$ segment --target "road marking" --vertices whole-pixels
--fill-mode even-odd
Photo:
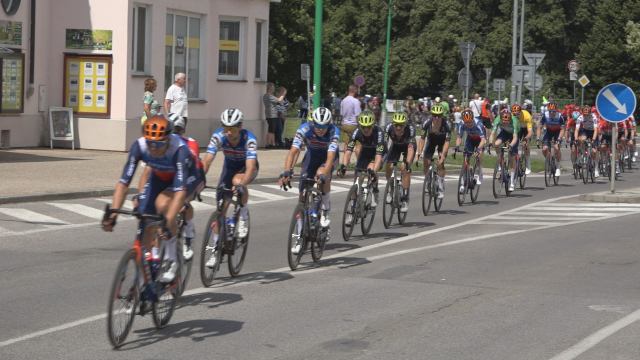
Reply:
[[[125,200],[122,207],[123,209],[131,211],[133,209],[133,205],[132,201],[128,200]],[[96,200],[110,204],[112,203],[112,198],[98,198],[94,200]]]
[[[260,191],[259,191],[252,188],[250,190],[249,188],[250,197],[256,196],[257,197],[266,199],[271,200],[281,200],[287,198],[284,196],[278,195]]]
[[[194,201],[190,202],[190,204],[193,208],[195,210],[209,210],[215,208],[215,206],[214,205],[210,205],[205,203],[196,201]]]
[[[545,215],[549,216],[552,215],[555,217],[600,217],[610,215],[606,213],[599,213],[595,212],[583,213],[582,212],[578,213],[552,213],[548,212],[524,211],[520,211],[513,214],[516,215]]]
[[[475,224],[482,225],[504,225],[502,226],[518,225],[539,226],[539,224],[534,222],[526,222],[508,221],[510,222],[502,221],[479,221]]]
[[[545,213],[545,215],[551,216],[555,216],[553,217],[545,217],[539,216],[541,217],[531,216],[502,216],[498,218],[500,219],[515,220],[527,220],[550,221],[569,221],[573,219],[561,218],[559,218],[554,215],[556,214],[551,214]],[[607,214],[601,214],[603,215],[599,217],[608,217]],[[515,213],[517,214],[512,214],[514,215],[518,215],[521,213]]]
[[[16,233],[12,231],[0,227],[0,234],[3,234],[8,236],[9,235],[15,235]],[[2,221],[1,219],[0,221]]]
[[[211,198],[216,198],[217,196],[218,195],[214,192],[201,192],[200,195],[203,196]]]
[[[622,207],[635,208],[640,208],[640,204],[613,203],[602,203],[586,202],[581,203],[549,203],[544,206],[563,207],[569,206],[572,207],[619,207],[624,208]]]
[[[591,211],[614,212],[636,212],[640,211],[640,209],[621,208],[611,207],[606,208],[588,207],[583,207],[579,208],[573,207],[532,207],[532,209],[537,210],[541,210],[564,211]]]
[[[551,360],[569,360],[574,359],[586,351],[590,349],[602,341],[629,325],[639,320],[640,320],[640,310],[636,310],[636,311],[621,319],[599,330],[573,346],[552,358]]]
[[[101,220],[104,215],[104,211],[84,205],[80,204],[60,203],[49,203],[47,204],[67,211],[69,211],[81,215],[94,219]]]
[[[48,228],[57,227],[64,225],[69,225],[69,223],[61,220],[38,213],[30,210],[18,208],[0,208],[0,213],[13,217],[17,218],[23,221],[28,223],[40,225]]]
[[[8,345],[41,336],[51,333],[67,329],[91,322],[103,319],[107,317],[106,313],[94,316],[65,324],[55,327],[40,331],[25,335],[24,336],[0,342],[0,348]]]

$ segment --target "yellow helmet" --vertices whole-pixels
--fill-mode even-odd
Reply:
[[[408,122],[408,118],[406,114],[407,113],[401,112],[397,113],[396,112],[393,116],[393,123],[396,124],[405,124]]]
[[[363,111],[358,117],[358,121],[359,125],[364,127],[373,126],[375,123],[375,115],[370,111]]]
[[[442,115],[444,112],[444,107],[440,104],[433,104],[431,108],[431,113],[434,115]]]
[[[307,120],[308,122],[312,122],[313,121],[312,114],[313,116],[313,112],[311,111],[310,111],[309,110]]]

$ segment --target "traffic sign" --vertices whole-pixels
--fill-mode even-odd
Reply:
[[[468,83],[470,88],[473,84],[473,76],[472,74],[468,74],[467,68],[465,67],[460,71],[458,79],[458,83],[460,87],[464,92],[467,86],[467,76],[470,76],[469,77]]]
[[[588,76],[584,75],[577,81],[583,86],[581,87],[584,87],[590,83],[590,80],[586,77]]]
[[[524,85],[528,90],[533,91],[534,86],[534,82],[532,77],[531,77],[529,73],[526,73],[523,82]],[[544,81],[541,75],[539,74],[535,74],[535,91],[537,91],[541,89],[544,83]]]
[[[533,66],[527,65],[515,65],[514,68],[514,77],[512,80],[512,84],[518,86],[522,86],[525,73],[535,73],[535,70]]]
[[[634,112],[636,108],[636,98],[635,94],[628,86],[617,83],[616,83],[605,86],[598,94],[596,100],[596,107],[601,117],[611,122],[620,122],[628,119]]]
[[[357,86],[363,86],[365,82],[365,79],[361,76],[357,76],[354,81]]]
[[[301,80],[308,80],[310,77],[310,66],[307,64],[301,64]]]
[[[579,65],[578,61],[574,60],[571,60],[568,64],[568,68],[570,72],[577,72],[579,69]]]
[[[578,78],[577,73],[575,72],[570,72],[570,80],[572,81],[576,81]]]
[[[492,70],[492,68],[486,68],[484,69],[487,76],[488,77],[490,77]]]
[[[528,64],[535,67],[535,71],[537,69],[545,57],[547,55],[544,53],[527,53],[523,54]]]
[[[458,44],[460,48],[462,55],[463,60],[466,64],[467,62],[471,57],[476,45],[474,42],[459,42]]]
[[[494,79],[493,84],[493,91],[499,91],[501,92],[506,90],[506,79]]]

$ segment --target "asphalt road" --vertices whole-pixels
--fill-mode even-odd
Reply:
[[[416,177],[406,225],[383,229],[380,207],[370,236],[362,237],[357,227],[351,241],[345,242],[339,233],[347,183],[341,184],[332,197],[332,238],[321,261],[315,264],[307,254],[299,271],[289,271],[286,258],[287,225],[297,198],[295,192],[284,193],[263,184],[251,188],[261,192],[250,206],[252,235],[242,277],[230,278],[224,265],[215,286],[203,289],[199,276],[199,247],[188,287],[168,327],[156,331],[150,316],[136,317],[131,334],[122,349],[112,350],[106,335],[107,296],[118,260],[134,238],[135,222],[122,219],[113,233],[103,233],[97,226],[101,210],[108,199],[100,198],[0,206],[0,359],[93,359],[144,358],[163,359],[192,358],[283,359],[552,359],[639,359],[637,340],[640,330],[640,299],[637,222],[640,207],[578,202],[577,194],[608,190],[608,181],[585,185],[564,175],[559,186],[545,188],[542,176],[528,178],[527,188],[495,200],[486,180],[477,203],[459,207],[455,199],[456,179],[450,178],[441,213],[423,217],[419,197],[422,182]],[[209,196],[196,212],[198,237],[214,203]],[[636,173],[625,173],[617,184],[619,189],[638,187],[640,176]]]

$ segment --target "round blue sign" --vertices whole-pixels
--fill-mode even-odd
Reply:
[[[599,113],[602,118],[611,122],[620,122],[626,120],[632,115],[636,108],[636,98],[635,94],[628,86],[617,83],[616,83],[605,86],[599,93],[596,99],[596,107]]]
[[[361,76],[357,76],[354,81],[357,86],[363,86],[365,82],[365,79]]]

